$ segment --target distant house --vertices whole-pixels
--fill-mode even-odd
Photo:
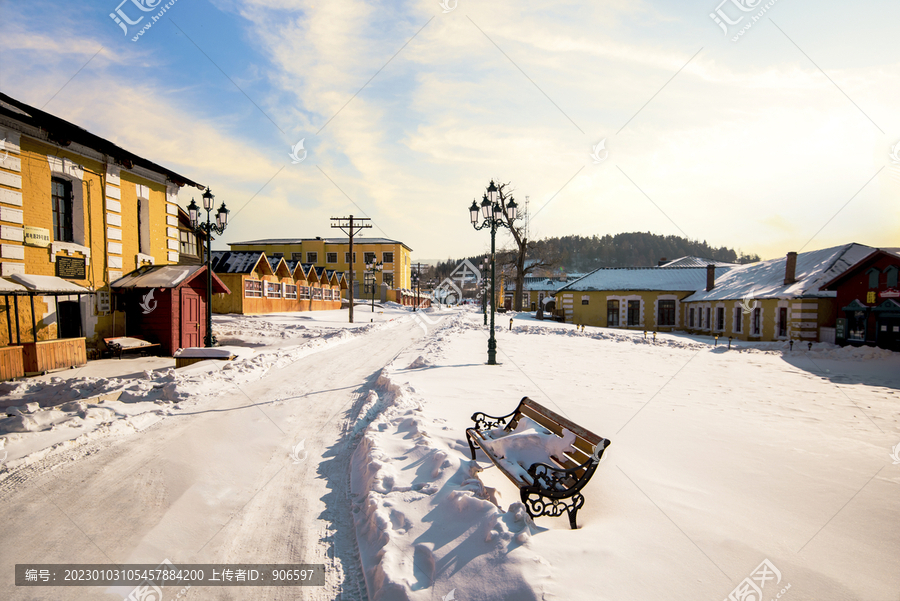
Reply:
[[[526,276],[522,294],[522,304],[523,310],[537,311],[543,304],[545,298],[551,298],[562,288],[568,284],[580,278],[584,274],[574,274],[560,277],[532,276]],[[510,280],[506,285],[504,299],[505,306],[510,310],[513,305],[513,300],[516,293],[516,284],[514,280]]]
[[[900,288],[897,283],[900,270],[900,249],[879,249],[825,284],[821,289],[836,292],[835,308],[836,340],[837,344],[870,345],[900,351]]]
[[[721,275],[716,271],[716,276],[708,281],[706,286],[683,300],[686,317],[685,329],[690,332],[761,341],[797,340],[806,342],[823,341],[834,342],[835,292],[823,287],[876,250],[870,247],[852,243],[841,246],[803,253],[789,252],[786,257],[736,267]]]
[[[631,329],[670,331],[685,327],[683,301],[704,285],[707,279],[707,268],[689,267],[643,267],[639,268],[600,268],[560,288],[555,297],[557,314],[562,314],[568,323]],[[713,267],[716,277],[724,275],[730,267]]]
[[[268,257],[262,251],[212,251],[211,258],[213,270],[231,290],[231,294],[214,296],[212,305],[215,313],[259,314],[282,312],[336,309],[341,308],[341,290],[348,286],[342,274],[293,261],[286,260],[282,257]]]
[[[353,257],[349,256],[349,239],[344,237],[334,238],[307,238],[260,239],[228,244],[233,251],[251,251],[264,252],[270,257],[283,257],[287,260],[298,261],[341,273],[348,273],[352,265],[355,283],[355,298],[364,298],[365,265],[376,262],[382,263],[382,271],[375,273],[377,286],[385,285],[390,289],[402,289],[411,287],[411,248],[399,241],[385,238],[354,237]]]

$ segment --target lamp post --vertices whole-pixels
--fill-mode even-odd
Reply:
[[[416,300],[413,311],[417,311],[418,306],[420,302],[420,277],[421,263],[416,263],[416,271],[412,273],[412,278],[416,288]]]
[[[487,278],[482,277],[482,304],[484,321],[484,325],[487,326]],[[490,258],[485,257],[482,264],[482,271],[486,270],[490,262]]]
[[[502,206],[500,192],[492,179],[480,205],[483,218],[482,224],[478,226],[479,212],[479,206],[474,199],[469,209],[471,222],[475,230],[490,228],[491,236],[491,306],[490,333],[488,344],[488,365],[496,365],[496,342],[494,329],[495,311],[495,244],[496,232],[499,227],[510,228],[510,224],[516,219],[517,205],[511,197],[509,202]],[[504,211],[509,223],[504,222],[503,217]]]
[[[223,233],[227,225],[227,216],[229,212],[226,208],[223,201],[216,214],[216,220],[213,224],[210,219],[210,214],[213,208],[215,198],[208,186],[206,190],[202,195],[203,207],[207,214],[206,224],[199,221],[199,212],[200,208],[192,198],[188,210],[191,226],[195,232],[205,234],[207,245],[206,259],[207,275],[206,329],[206,333],[204,337],[204,347],[211,348],[215,342],[212,332],[212,315],[211,306],[212,284],[211,251],[211,243],[212,233],[219,235]]]
[[[375,273],[383,271],[383,266],[382,262],[366,263],[366,277],[370,282],[372,297],[372,311],[374,314],[374,303],[376,287],[376,278]]]

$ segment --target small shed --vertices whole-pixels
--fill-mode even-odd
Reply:
[[[178,348],[202,347],[206,332],[207,270],[205,265],[165,265],[143,267],[110,284],[118,302],[125,308],[126,318],[125,330],[127,336],[139,336],[150,342],[158,343],[166,354],[173,355]],[[212,293],[231,293],[228,288],[213,272],[212,277]]]

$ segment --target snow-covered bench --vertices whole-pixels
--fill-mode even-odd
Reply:
[[[160,348],[160,344],[148,342],[137,336],[129,337],[112,337],[103,339],[112,356],[118,356],[119,360],[125,352],[135,351],[143,354],[153,348],[155,353]]]
[[[519,488],[521,500],[532,518],[546,515],[556,517],[567,511],[571,528],[575,530],[577,511],[584,505],[584,498],[580,491],[589,481],[610,441],[589,431],[525,396],[514,412],[502,417],[495,417],[479,412],[471,416],[476,426],[465,431],[474,461],[476,457],[476,447],[480,448],[505,476]]]

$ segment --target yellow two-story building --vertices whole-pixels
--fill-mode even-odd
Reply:
[[[180,239],[176,195],[180,186],[200,184],[128,151],[73,124],[0,93],[0,274],[4,280],[0,293],[0,344],[4,346],[16,346],[60,339],[84,339],[83,347],[100,349],[102,339],[125,331],[125,311],[116,304],[109,284],[141,266],[179,263]],[[26,345],[25,354],[37,352]]]
[[[269,257],[295,261],[341,272],[349,273],[352,261],[355,298],[364,298],[368,296],[364,291],[366,264],[381,263],[381,270],[375,273],[375,284],[380,287],[384,283],[388,289],[411,289],[411,255],[412,249],[402,242],[385,238],[354,237],[353,258],[350,257],[348,238],[317,238],[278,239],[263,239],[228,244],[233,251],[262,251]]]

